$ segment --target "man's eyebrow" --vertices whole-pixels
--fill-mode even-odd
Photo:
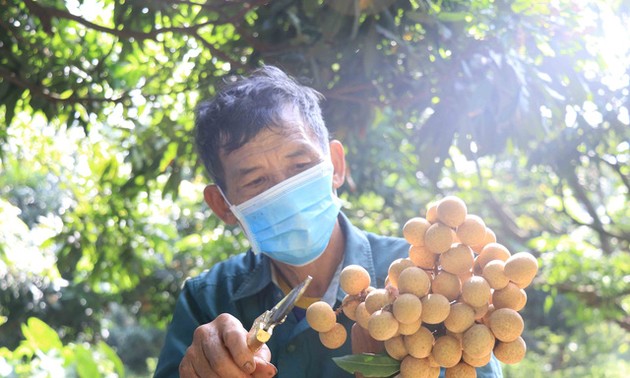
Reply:
[[[254,166],[252,167],[244,168],[240,168],[237,173],[239,177],[243,177],[255,171],[260,169],[260,167],[258,166]]]

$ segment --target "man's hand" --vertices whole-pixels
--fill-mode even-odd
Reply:
[[[264,344],[255,354],[247,347],[247,332],[239,320],[228,314],[221,314],[213,321],[198,327],[194,333],[192,345],[186,351],[185,355],[180,364],[179,369],[180,376],[184,378],[191,377],[209,378],[214,377],[273,377],[277,371],[274,365],[270,363],[271,355],[269,348]]]
[[[352,327],[351,332],[351,336],[352,354],[373,353],[377,354],[385,351],[383,342],[378,341],[374,339],[369,335],[368,331],[363,328],[358,324],[355,323]],[[355,378],[363,378],[363,375],[359,373],[355,373]]]

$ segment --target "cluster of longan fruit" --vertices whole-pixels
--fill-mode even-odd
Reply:
[[[479,216],[468,214],[466,204],[458,197],[448,196],[427,209],[426,218],[416,217],[408,220],[403,228],[403,235],[410,245],[408,257],[395,260],[390,264],[384,288],[372,288],[369,274],[363,267],[356,265],[347,266],[341,271],[340,286],[347,294],[337,312],[328,304],[321,301],[309,306],[306,315],[309,325],[319,333],[322,344],[331,349],[340,347],[348,337],[345,328],[337,322],[337,315],[341,312],[366,330],[373,339],[384,342],[385,350],[389,356],[400,361],[400,377],[439,377],[440,367],[446,367],[446,377],[476,377],[476,367],[484,366],[490,361],[492,352],[502,363],[513,364],[522,360],[527,349],[522,336],[524,322],[519,312],[525,305],[527,298],[524,290],[532,281],[538,270],[537,260],[528,252],[511,253],[506,247],[496,242],[496,237]]]

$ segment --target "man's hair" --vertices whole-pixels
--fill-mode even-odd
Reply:
[[[229,153],[244,145],[266,128],[281,128],[282,110],[292,106],[296,109],[309,133],[318,141],[324,152],[328,151],[328,133],[323,120],[319,103],[323,96],[312,88],[302,85],[279,69],[273,66],[264,66],[253,71],[249,77],[241,77],[228,83],[213,99],[201,102],[197,107],[195,123],[196,135],[196,145],[201,159],[210,176],[216,184],[225,189],[224,170],[220,160],[220,153]]]

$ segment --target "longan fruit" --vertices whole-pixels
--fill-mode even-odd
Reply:
[[[422,305],[422,310],[421,319],[423,323],[430,324],[437,324],[442,322],[446,319],[450,312],[450,302],[444,295],[432,293],[427,295],[421,299]]]
[[[492,355],[493,354],[489,353],[487,355],[480,357],[473,357],[468,354],[464,351],[462,357],[463,361],[474,367],[482,367],[486,365],[490,362]]]
[[[458,275],[468,272],[472,269],[474,262],[474,253],[467,245],[459,243],[453,245],[445,252],[439,255],[439,261],[444,271]]]
[[[538,270],[538,263],[536,258],[531,254],[527,252],[518,252],[507,259],[505,263],[505,274],[509,279],[515,283],[521,288],[527,287],[533,280]]]
[[[360,325],[363,328],[367,330],[368,328],[368,322],[371,314],[367,311],[366,307],[365,302],[360,302],[355,311],[356,321],[356,323]]]
[[[394,315],[398,322],[408,324],[417,322],[420,318],[422,310],[422,304],[420,298],[413,294],[409,293],[403,293],[398,296],[394,301],[392,307],[392,311]]]
[[[499,290],[504,288],[511,281],[504,273],[505,262],[498,260],[490,260],[484,267],[481,274],[486,280],[489,284],[492,289]]]
[[[433,253],[428,251],[425,246],[410,246],[409,251],[409,258],[415,266],[425,269],[433,269],[435,266],[437,258],[437,255]]]
[[[453,236],[454,232],[451,228],[443,224],[438,222],[431,225],[427,230],[425,237],[425,247],[428,251],[436,254],[440,254],[446,252],[450,248],[453,243]]]
[[[433,280],[431,284],[431,289],[432,293],[444,295],[449,301],[456,300],[460,296],[461,292],[461,283],[460,278],[456,275],[449,273],[445,271],[440,271]]]
[[[460,342],[457,338],[449,335],[445,335],[437,338],[435,341],[432,354],[436,361],[440,366],[448,368],[456,365],[461,360],[462,354],[462,348]]]
[[[486,226],[484,222],[480,217],[476,215],[468,214],[463,222],[457,227],[456,234],[461,243],[465,244],[469,246],[481,244],[484,240],[486,236]]]
[[[487,245],[491,243],[496,243],[497,239],[497,235],[490,228],[486,227],[486,232],[484,236],[483,241],[479,244],[470,246],[475,253],[480,253],[483,248]]]
[[[342,301],[341,307],[344,314],[351,320],[356,322],[356,309],[360,302],[360,300],[355,296],[350,295],[346,295]]]
[[[435,339],[431,331],[422,325],[414,334],[404,336],[403,339],[407,352],[412,356],[418,358],[424,358],[430,355],[434,345]]]
[[[467,207],[463,200],[455,196],[445,196],[437,205],[437,216],[439,221],[452,228],[456,228],[463,223],[467,215]]]
[[[401,378],[435,378],[439,377],[440,371],[440,367],[430,367],[428,359],[424,358],[420,359],[412,356],[407,356],[401,361],[400,368],[400,374]]]
[[[500,290],[495,290],[492,295],[492,302],[495,309],[506,308],[510,308],[516,310],[517,308],[521,308],[522,301],[523,301],[521,289],[514,283],[510,282],[506,287]]]
[[[406,268],[416,266],[414,262],[409,258],[400,258],[393,261],[390,265],[388,269],[388,275],[391,285],[398,288],[398,278],[401,272]]]
[[[389,339],[384,341],[384,346],[386,351],[389,356],[397,360],[401,360],[409,354],[405,346],[403,336],[399,336],[395,336]]]
[[[344,267],[340,275],[340,285],[343,291],[348,294],[353,295],[357,295],[370,286],[371,281],[369,273],[366,269],[359,265],[349,265]]]
[[[524,289],[520,289],[521,299],[517,305],[515,306],[514,310],[518,311],[522,310],[525,306],[527,302],[527,294],[525,290]]]
[[[444,325],[446,328],[448,330],[455,333],[462,333],[472,326],[475,321],[475,310],[470,306],[464,303],[459,302],[451,304],[450,313],[444,321]]]
[[[473,307],[474,311],[475,311],[475,320],[482,320],[489,310],[489,304],[484,304],[484,305],[476,307]]]
[[[491,315],[495,310],[494,304],[489,304],[486,312],[483,316],[481,320],[483,324],[488,325],[489,323],[489,318]]]
[[[388,290],[383,288],[379,288],[373,290],[366,296],[364,301],[367,311],[371,314],[375,312],[392,303],[393,299]]]
[[[458,276],[448,272],[441,270],[435,277],[431,283],[431,292],[435,294],[441,294],[446,297],[449,301],[453,301],[458,298],[462,291],[462,284]]]
[[[472,366],[461,360],[459,363],[452,367],[445,369],[445,378],[476,378],[477,376],[476,369]]]
[[[347,332],[344,326],[340,323],[336,323],[332,328],[332,329],[326,332],[320,332],[319,337],[322,344],[326,347],[330,349],[336,349],[342,346],[345,342],[347,338]]]
[[[469,270],[457,275],[460,280],[460,282],[465,282],[471,278],[473,276],[474,276],[473,272],[470,270]]]
[[[486,227],[485,233],[483,241],[479,244],[475,245],[471,245],[471,247],[476,254],[480,253],[481,251],[487,244],[492,243],[497,241],[496,235],[493,230],[489,229],[491,228]]]
[[[479,264],[479,268],[483,269],[488,262],[492,260],[498,260],[505,261],[512,255],[506,247],[499,243],[493,242],[495,243],[490,243],[483,247],[476,260]]]
[[[491,352],[495,343],[495,337],[491,330],[485,324],[475,324],[464,333],[462,341],[462,349],[472,357],[482,357]]]
[[[425,216],[426,220],[430,222],[432,224],[436,223],[438,221],[437,214],[437,204],[431,204],[427,209],[426,215]]]
[[[335,326],[336,322],[336,315],[334,311],[331,306],[327,303],[323,301],[318,301],[311,304],[307,309],[306,313],[306,317],[307,321],[311,328],[318,332],[326,332],[330,330]]]
[[[491,290],[490,286],[486,280],[482,277],[478,276],[473,276],[467,281],[462,284],[462,292],[461,297],[463,301],[470,305],[474,307],[478,307],[488,303],[490,299],[491,295]]]
[[[495,310],[489,318],[488,325],[496,338],[497,339],[504,342],[510,342],[516,340],[522,333],[524,329],[524,322],[520,314],[515,310],[508,308],[501,308],[496,310]]]
[[[526,344],[522,337],[518,337],[517,339],[511,342],[498,342],[494,349],[494,354],[497,359],[502,362],[506,364],[514,364],[520,362],[524,357],[526,353]]]
[[[416,267],[410,267],[401,272],[398,279],[398,289],[400,294],[409,293],[413,294],[419,297],[426,295],[429,291],[431,283],[428,274],[420,268]]]
[[[425,234],[431,223],[424,218],[419,217],[415,217],[408,220],[404,225],[402,230],[403,236],[409,244],[417,246],[423,246]]]
[[[368,332],[372,338],[378,341],[384,341],[391,338],[397,334],[398,330],[398,322],[390,311],[379,310],[370,315],[368,323]]]
[[[420,318],[418,321],[411,323],[400,323],[399,321],[399,327],[398,332],[402,335],[409,335],[413,334],[418,331],[421,325],[422,324]]]

